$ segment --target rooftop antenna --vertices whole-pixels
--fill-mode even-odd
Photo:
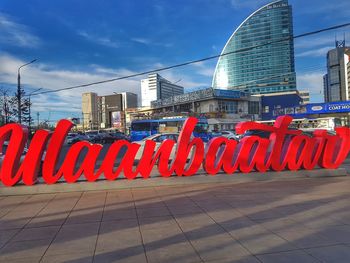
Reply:
[[[345,31],[344,34],[344,39],[339,41],[338,42],[337,38],[335,38],[335,42],[336,48],[346,47],[345,46]]]

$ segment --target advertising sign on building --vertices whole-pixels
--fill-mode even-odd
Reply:
[[[304,117],[305,115],[318,114],[344,113],[350,112],[350,101],[340,101],[342,102],[320,103],[313,103],[302,106],[298,106],[286,108],[276,109],[273,112],[273,116],[279,116],[284,115],[286,114],[291,115],[294,117]]]
[[[111,123],[114,128],[120,128],[122,127],[121,112],[119,111],[115,111],[117,112],[111,112]]]

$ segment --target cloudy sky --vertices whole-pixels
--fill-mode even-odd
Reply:
[[[39,88],[51,90],[128,75],[218,54],[236,27],[252,12],[270,1],[260,0],[193,0],[189,1],[143,0],[116,1],[110,0],[67,0],[53,1],[31,0],[0,0],[0,86],[14,93],[16,89],[17,67],[33,59],[39,59],[35,63],[25,68],[21,72],[23,86],[27,93]],[[298,89],[303,90],[310,90],[312,102],[320,102],[323,98],[322,76],[325,72],[326,51],[334,47],[335,38],[341,39],[345,37],[350,44],[350,27],[339,30],[295,40],[295,53]],[[42,119],[53,121],[63,117],[81,117],[81,92],[95,91],[102,95],[123,91],[140,92],[140,77],[74,90],[33,96],[33,113],[39,112]],[[294,35],[349,22],[350,1],[335,2],[324,0],[289,0],[293,7]],[[160,73],[165,77],[173,81],[177,81],[189,91],[210,86],[216,60],[213,60]]]

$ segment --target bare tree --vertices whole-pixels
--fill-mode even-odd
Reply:
[[[0,99],[1,117],[2,117],[1,120],[2,124],[6,124],[10,122],[10,104],[9,102],[11,98],[10,98],[8,94],[8,90],[2,87],[0,87]]]

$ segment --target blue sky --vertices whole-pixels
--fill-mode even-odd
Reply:
[[[124,1],[102,0],[67,0],[53,1],[31,0],[0,0],[0,85],[14,92],[16,88],[16,72],[19,65],[37,57],[38,61],[22,70],[22,80],[25,90],[29,92],[37,88],[56,89],[125,75],[213,55],[219,54],[234,29],[253,11],[271,1],[257,0],[196,0],[186,1],[134,0]],[[350,45],[350,27],[301,39],[295,41],[295,49],[298,90],[310,90],[313,102],[322,101],[322,76],[325,72],[325,55],[328,49],[333,48],[335,36],[341,39],[344,33],[347,41]],[[130,91],[139,93],[141,77],[92,87],[33,97],[33,112],[39,111],[41,118],[53,121],[63,117],[77,117],[81,115],[81,92],[92,91],[102,94],[109,94],[113,92]],[[338,24],[349,22],[350,1],[334,2],[323,0],[289,0],[293,7],[294,35]],[[160,73],[165,77],[182,85],[189,91],[210,86],[216,60],[206,62]]]

